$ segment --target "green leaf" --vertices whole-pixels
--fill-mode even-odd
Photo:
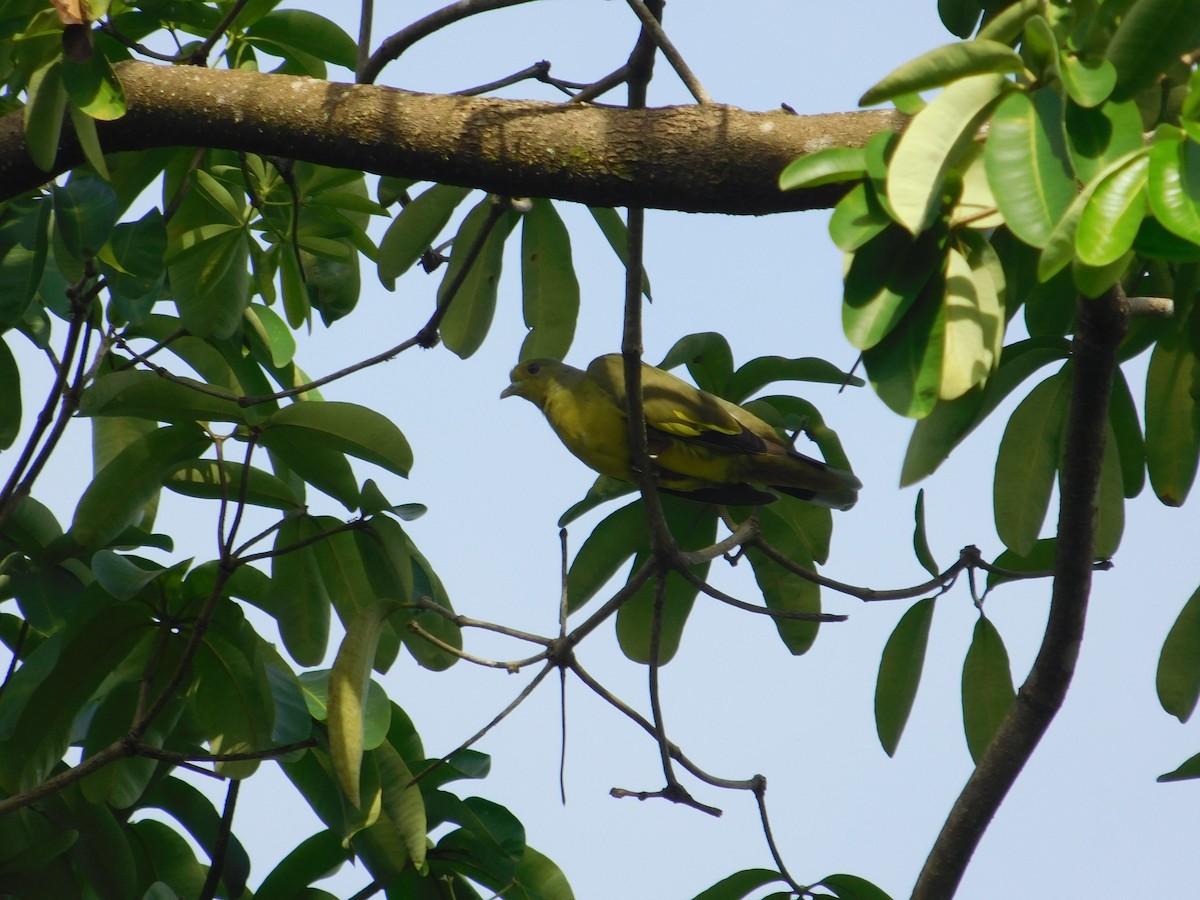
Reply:
[[[312,544],[297,546],[321,533],[321,528],[310,516],[285,519],[277,532],[271,564],[271,601],[284,645],[297,664],[308,667],[319,665],[324,658],[329,636],[331,602]]]
[[[900,138],[890,162],[887,184],[887,196],[899,221],[913,234],[925,230],[931,224],[941,202],[945,177],[974,137],[979,125],[988,115],[992,107],[1011,87],[1011,83],[1000,74],[972,75],[952,83],[928,106],[914,117]]]
[[[117,75],[103,52],[93,48],[85,60],[77,61],[69,56],[63,57],[62,82],[72,105],[91,118],[106,121],[118,119],[126,113],[126,97]]]
[[[288,853],[266,877],[254,895],[255,900],[291,900],[302,895],[305,888],[335,872],[350,859],[351,853],[342,846],[340,838],[333,830],[324,830],[309,837]]]
[[[1096,187],[1081,214],[1075,237],[1078,259],[1086,265],[1098,267],[1106,266],[1116,261],[1130,249],[1146,210],[1144,190],[1147,182],[1149,159],[1145,153],[1138,153],[1123,166],[1108,174]]]
[[[1060,70],[1064,84],[1071,99],[1081,107],[1090,108],[1098,106],[1108,98],[1116,85],[1117,71],[1109,59],[1092,60],[1080,58],[1074,54],[1060,53]]]
[[[896,413],[913,418],[921,418],[929,414],[938,402],[942,378],[945,307],[943,300],[946,279],[939,274],[927,283],[903,321],[880,342],[863,353],[863,360],[872,385],[878,396]]]
[[[96,172],[101,178],[110,179],[110,173],[100,144],[96,121],[73,105],[68,107],[68,111],[76,137],[86,161]]]
[[[210,629],[205,635],[195,658],[193,670],[193,686],[188,708],[203,739],[208,741],[214,753],[251,753],[270,747],[274,712],[269,684],[263,666],[254,664],[238,641],[223,629]],[[217,771],[228,777],[242,778],[250,776],[258,768],[259,760],[218,762]]]
[[[335,658],[328,682],[328,724],[331,756],[338,781],[349,801],[357,807],[360,801],[360,779],[364,746],[364,722],[367,688],[380,634],[388,616],[401,608],[395,600],[384,600],[361,610],[347,628],[347,632]]]
[[[450,304],[441,325],[441,335],[445,346],[461,358],[472,356],[481,345],[490,327],[495,309],[499,279],[501,274],[504,244],[520,215],[510,208],[501,211],[488,231],[478,254],[461,278],[460,286],[452,299],[448,294],[450,287],[459,280],[467,264],[467,258],[481,231],[495,216],[493,204],[500,201],[488,196],[468,214],[455,237],[450,261],[438,292],[438,307]]]
[[[1128,97],[1147,86],[1177,61],[1179,56],[1195,47],[1200,41],[1200,0],[1140,0],[1131,6],[1122,18],[1107,48],[1107,57],[1117,71],[1117,97]]]
[[[693,900],[742,900],[758,888],[784,880],[779,872],[765,869],[750,869],[740,871],[729,876],[697,895]]]
[[[617,572],[623,563],[650,542],[642,501],[638,499],[610,514],[596,526],[577,552],[568,572],[567,585],[569,613],[578,610],[600,590]]]
[[[84,492],[77,505],[69,535],[75,543],[85,548],[97,549],[106,545],[139,519],[146,504],[157,496],[168,473],[184,460],[196,458],[208,448],[212,440],[196,425],[173,425],[153,431],[131,443],[100,471]]]
[[[944,297],[945,321],[942,337],[944,353],[938,395],[941,400],[954,400],[990,376],[1000,354],[1003,338],[1004,309],[991,272],[982,261],[981,254],[991,251],[985,239],[978,236],[979,245],[963,248],[974,257],[971,262],[956,248],[949,248]],[[972,233],[964,232],[964,238]]]
[[[1152,352],[1146,378],[1145,415],[1145,435],[1146,463],[1152,489],[1161,501],[1168,506],[1181,506],[1195,479],[1200,453],[1200,412],[1192,388],[1200,374],[1196,355],[1182,327],[1173,327],[1159,339]]]
[[[905,63],[867,91],[859,100],[859,106],[870,106],[903,94],[917,92],[949,84],[967,77],[990,73],[997,74],[1019,72],[1024,68],[1023,62],[1014,49],[1006,44],[984,39],[944,45]]]
[[[782,567],[756,549],[747,549],[747,555],[767,608],[778,611],[818,614],[821,610],[820,589],[817,584]],[[812,571],[816,568],[805,541],[791,529],[790,523],[776,516],[769,509],[762,512],[763,535],[769,543],[795,563]],[[817,638],[820,622],[772,617],[772,621],[786,648],[794,655],[802,655],[809,650]]]
[[[569,234],[554,206],[548,199],[533,199],[531,209],[522,218],[522,290],[524,322],[530,330],[523,340],[519,360],[547,357],[562,360],[569,349],[574,335],[579,307],[579,285],[572,260]]]
[[[425,865],[427,822],[426,812],[420,785],[413,783],[414,775],[403,758],[390,743],[382,742],[373,752],[379,766],[383,809],[401,837],[413,866],[418,869]]]
[[[199,228],[182,234],[178,250],[174,244],[167,257],[170,287],[185,327],[195,336],[222,339],[232,336],[241,324],[250,295],[250,284],[247,266],[249,254],[247,233],[241,228],[218,226],[208,231]]]
[[[674,571],[666,576],[656,654],[653,647],[653,622],[657,584],[654,578],[641,587],[618,611],[616,626],[618,640],[625,655],[636,662],[647,663],[655,657],[660,665],[669,662],[677,650],[698,589]],[[661,499],[666,521],[681,550],[696,550],[711,545],[715,539],[717,518],[713,506],[664,495]],[[701,579],[706,576],[710,564],[706,562],[689,568],[693,575]],[[647,557],[648,549],[637,553],[631,572],[638,570]],[[571,603],[574,609],[575,600],[572,596]]]
[[[1160,128],[1150,149],[1147,191],[1150,207],[1158,221],[1172,233],[1194,244],[1200,245],[1200,151],[1200,145]]]
[[[19,371],[16,360],[6,341],[0,339],[0,383],[6,387],[0,394],[0,450],[5,450],[12,446],[20,430],[22,415],[22,406]]]
[[[52,170],[58,155],[58,146],[68,98],[62,82],[63,61],[59,56],[34,72],[29,79],[27,90],[28,99],[23,111],[25,138],[29,154],[37,167],[47,172]]]
[[[830,147],[803,156],[793,161],[780,173],[779,186],[783,191],[805,187],[813,187],[861,179],[866,173],[866,158],[863,148],[852,148]]]
[[[828,361],[812,357],[790,359],[778,356],[763,356],[750,360],[733,373],[722,395],[733,402],[742,403],[767,385],[784,381],[797,381],[840,385],[863,385],[862,379],[840,369]]]
[[[1187,601],[1168,633],[1159,658],[1156,677],[1156,687],[1160,703],[1165,711],[1178,718],[1180,722],[1186,722],[1194,711],[1200,692],[1200,588]]]
[[[832,241],[838,248],[847,253],[857,250],[886,229],[893,222],[881,205],[874,187],[865,183],[855,185],[838,202],[830,219],[829,232]]]
[[[1105,444],[1097,502],[1097,522],[1093,548],[1097,558],[1110,558],[1116,554],[1124,530],[1124,484],[1121,469],[1120,454],[1109,423]]]
[[[1173,771],[1160,776],[1155,780],[1160,783],[1166,783],[1170,782],[1200,778],[1200,753],[1191,757]]]
[[[728,396],[728,387],[733,371],[732,351],[724,335],[714,332],[702,332],[688,335],[676,341],[668,351],[657,367],[668,371],[683,363],[687,366],[689,373],[701,389],[720,396]]]
[[[1071,387],[1070,370],[1064,368],[1034,388],[1013,412],[1000,443],[994,479],[994,508],[997,531],[1005,545],[1021,556],[1028,555],[1039,535],[1048,506],[1061,452],[1061,443]]]
[[[1023,556],[1011,550],[1004,550],[993,562],[993,566],[1016,573],[1039,574],[1045,576],[1053,575],[1057,548],[1057,538],[1038,539],[1029,553]],[[991,590],[995,587],[1013,579],[1005,575],[990,570],[987,577],[987,591]]]
[[[396,279],[410,268],[432,244],[447,224],[454,210],[470,192],[469,188],[447,185],[434,185],[405,206],[389,226],[379,244],[378,276],[381,282],[390,288]]]
[[[161,212],[153,208],[136,222],[115,225],[108,243],[100,250],[97,260],[97,268],[104,276],[111,291],[125,301],[149,299],[137,305],[127,302],[121,302],[119,309],[128,321],[142,323],[149,314],[149,307],[158,296],[164,282],[166,272],[164,260],[167,238],[165,222]]]
[[[273,413],[263,426],[266,432],[281,428],[307,433],[312,440],[380,466],[400,476],[407,477],[413,461],[411,448],[400,430],[385,416],[367,407],[352,403],[336,401],[303,401],[290,404]]]
[[[627,251],[627,229],[625,224],[614,209],[606,207],[589,207],[589,210],[606,239],[622,263],[628,266]],[[642,292],[648,300],[652,299],[648,275],[643,267],[642,280]]]
[[[603,475],[598,477],[583,498],[565,511],[560,517],[557,523],[558,528],[563,528],[587,512],[613,499],[630,494],[636,489],[632,483],[612,478]]]
[[[1007,713],[1015,698],[1008,656],[1002,640],[994,625],[982,615],[975,626],[971,643],[965,658],[962,677],[962,697],[964,732],[973,762],[978,762]]]
[[[935,601],[933,597],[918,601],[902,616],[885,645],[882,653],[875,693],[875,716],[877,733],[884,750],[889,757],[894,755],[911,711],[920,680],[927,648]]]
[[[128,370],[102,375],[82,394],[79,413],[84,416],[109,416],[132,417],[176,424],[217,421],[247,423],[254,420],[251,410],[239,406],[234,396],[221,388],[183,377],[168,380],[152,372]]]
[[[1110,100],[1095,108],[1087,109],[1073,102],[1067,103],[1064,119],[1070,160],[1079,181],[1087,184],[1100,171],[1114,160],[1143,146],[1143,128],[1141,114],[1133,100],[1118,102]]]
[[[276,473],[286,481],[293,475],[339,501],[349,510],[357,510],[359,503],[359,488],[351,465],[335,441],[328,440],[325,435],[307,428],[277,426],[261,431],[258,441],[269,450]]]
[[[849,343],[861,350],[871,350],[897,328],[941,264],[942,253],[935,235],[927,234],[915,239],[900,226],[891,226],[867,242],[852,255],[845,273],[842,313],[843,328]]]
[[[913,538],[913,544],[915,555],[922,566],[935,578],[940,574],[940,570],[930,551],[926,534],[924,489],[921,489],[918,494],[914,512],[915,523]]]
[[[244,33],[247,40],[265,39],[286,50],[299,51],[333,63],[354,72],[356,64],[357,49],[355,41],[334,22],[314,12],[295,9],[273,10],[252,24]]]
[[[1140,493],[1145,483],[1146,465],[1145,443],[1141,430],[1138,411],[1122,369],[1118,367],[1115,374],[1109,412],[1109,420],[1112,431],[1111,437],[1118,452],[1122,476],[1123,493],[1126,498],[1133,498]]]
[[[65,185],[52,187],[56,230],[68,252],[77,259],[93,258],[108,240],[119,215],[116,194],[107,183],[96,177],[75,176]]]
[[[272,364],[277,367],[283,367],[292,361],[295,355],[296,345],[292,331],[272,308],[258,304],[249,304],[245,311],[246,325],[255,337],[261,341],[264,348],[268,351]]]
[[[837,874],[824,877],[819,883],[834,891],[839,900],[892,900],[887,894],[872,883],[858,876],[845,874]]]
[[[937,7],[940,19],[948,31],[960,38],[967,38],[973,33],[979,21],[981,10],[980,0],[938,0]]]
[[[538,898],[545,900],[576,900],[563,871],[552,861],[535,849],[527,845],[517,867],[514,880],[517,885],[525,889],[530,900]]]
[[[1076,190],[1062,127],[1063,103],[1058,93],[1050,89],[1040,89],[1031,94],[1012,92],[999,104],[992,118],[983,158],[996,202],[1013,234],[1032,246],[1045,248],[1055,227],[1074,199]]]

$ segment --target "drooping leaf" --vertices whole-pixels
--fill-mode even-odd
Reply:
[[[1078,259],[1088,266],[1105,267],[1117,260],[1130,249],[1145,213],[1145,189],[1150,159],[1145,154],[1139,153],[1131,158],[1124,166],[1108,174],[1096,187],[1081,214],[1075,237]]]
[[[412,451],[405,437],[390,419],[368,407],[352,403],[336,401],[312,402],[292,403],[276,411],[267,420],[263,428],[269,430],[285,428],[307,433],[309,439],[380,466],[398,475],[406,477],[412,465]]]
[[[579,306],[579,284],[574,269],[568,232],[551,201],[543,199],[534,199],[530,210],[522,218],[522,290],[524,321],[529,331],[522,344],[519,360],[546,357],[561,359],[565,357],[573,339]]]
[[[271,568],[272,605],[284,645],[291,656],[299,665],[309,667],[318,665],[324,658],[329,636],[331,602],[312,543],[306,543],[321,533],[320,525],[309,516],[286,519],[276,533]]]
[[[1161,501],[1168,506],[1182,505],[1195,479],[1200,453],[1200,413],[1192,387],[1200,373],[1195,352],[1181,327],[1169,329],[1157,343],[1152,352],[1146,378],[1145,415],[1145,439],[1146,463],[1152,489]]]
[[[749,896],[759,888],[782,880],[780,873],[772,870],[764,869],[749,869],[737,872],[723,879],[694,897],[693,900],[740,900]]]
[[[880,342],[864,352],[863,359],[872,385],[878,396],[896,413],[918,419],[928,415],[938,402],[942,382],[943,352],[943,338],[945,327],[944,278],[939,274],[926,284],[903,321]]]
[[[447,348],[462,358],[470,357],[481,345],[490,327],[494,313],[501,270],[504,244],[520,216],[509,207],[498,212],[492,207],[497,201],[488,196],[468,214],[455,237],[450,261],[438,292],[438,306],[450,305],[441,324],[441,337]],[[471,259],[471,252],[486,227],[488,229],[477,254]],[[449,292],[457,285],[452,297]]]
[[[569,570],[567,580],[568,610],[573,612],[585,604],[615,575],[623,563],[650,542],[642,501],[638,499],[612,513],[598,524],[576,553]]]
[[[1107,57],[1118,73],[1116,93],[1119,97],[1129,97],[1150,83],[1176,61],[1178,57],[1200,43],[1200,4],[1195,0],[1140,0],[1125,12],[1107,48]]]
[[[432,244],[447,224],[454,210],[471,190],[450,185],[434,185],[405,206],[389,226],[379,244],[378,272],[380,280],[385,286],[391,286],[395,280],[412,266]]]
[[[1039,535],[1048,505],[1057,470],[1071,384],[1069,369],[1064,368],[1034,388],[1013,412],[1000,443],[994,479],[994,507],[997,532],[1006,546],[1023,556],[1030,552]]]
[[[1147,186],[1147,195],[1151,209],[1159,222],[1172,233],[1194,244],[1200,245],[1200,145],[1164,128],[1157,131],[1149,153],[1149,168]]]
[[[862,148],[843,148],[831,147],[800,157],[789,164],[779,176],[779,185],[782,190],[791,190],[803,187],[812,187],[860,179],[866,172],[865,154]]]
[[[627,254],[627,229],[616,210],[608,207],[594,207],[588,206],[589,210],[604,236],[622,264],[628,265]],[[642,292],[648,300],[652,299],[648,275],[643,267],[642,280]]]
[[[990,620],[981,616],[975,626],[971,643],[964,663],[962,679],[962,697],[964,732],[972,759],[977,764],[1015,699],[1008,656],[1000,635]]]
[[[875,693],[875,716],[877,733],[884,750],[888,756],[893,756],[910,714],[922,672],[935,602],[934,598],[926,598],[915,603],[900,619],[884,647],[881,658]]]
[[[1156,687],[1160,703],[1165,711],[1178,718],[1180,722],[1186,722],[1194,711],[1200,692],[1200,590],[1196,590],[1187,601],[1167,635],[1158,662],[1156,678]]]
[[[929,548],[926,532],[925,515],[924,489],[921,489],[918,494],[914,511],[915,522],[913,540],[914,552],[921,565],[934,577],[939,576],[940,570],[935,561]]]

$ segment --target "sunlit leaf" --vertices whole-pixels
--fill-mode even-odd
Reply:
[[[989,619],[981,616],[975,626],[971,643],[964,662],[962,678],[962,699],[964,731],[971,757],[977,763],[987,748],[1013,702],[1015,696],[1008,656],[1000,635]]]
[[[1007,44],[984,39],[978,39],[941,46],[905,63],[868,90],[859,100],[859,106],[873,105],[901,94],[916,92],[942,86],[963,78],[988,73],[1009,73],[1022,71],[1024,65],[1019,55]]]
[[[544,357],[562,359],[569,349],[574,335],[579,306],[579,285],[572,260],[569,233],[550,200],[534,199],[530,210],[522,218],[522,291],[524,320],[529,332],[524,339],[519,356],[521,360]]]

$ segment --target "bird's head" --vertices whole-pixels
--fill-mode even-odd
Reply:
[[[510,371],[510,385],[501,392],[501,398],[512,396],[520,396],[542,408],[547,396],[557,382],[558,377],[566,367],[559,361],[544,358],[522,361]]]

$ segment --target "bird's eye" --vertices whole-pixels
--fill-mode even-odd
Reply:
[[[540,370],[540,365],[535,362],[528,364],[527,369],[527,373],[531,375],[537,375]]]

